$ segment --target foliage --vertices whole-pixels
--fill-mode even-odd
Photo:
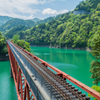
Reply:
[[[0,27],[0,32],[1,30],[3,34],[4,33],[6,37],[11,39],[12,38],[14,34],[22,34],[22,31],[24,31],[30,28],[39,24],[45,23],[53,19],[53,17],[48,17],[50,18],[47,18],[43,20],[42,20],[35,18],[32,20],[24,20],[16,18],[13,18],[5,23],[1,26]],[[23,35],[22,37],[24,38]]]
[[[12,19],[3,24],[0,28],[1,33],[2,32],[5,32],[16,26],[23,25],[29,28],[32,28],[30,27],[34,26],[35,22],[34,22],[30,20],[25,20],[16,18],[12,18]]]
[[[94,84],[91,88],[95,90],[100,93],[100,86],[95,85]],[[96,98],[89,94],[88,95],[88,96],[94,98],[94,100],[98,100]]]
[[[24,49],[30,52],[31,48],[30,50],[30,44],[24,40],[22,39],[23,40],[19,40],[20,36],[18,35],[14,35],[13,38],[13,42]]]
[[[75,10],[82,10],[91,11],[97,7],[98,3],[100,3],[100,0],[85,0],[83,1],[77,6]]]
[[[22,39],[24,39],[29,42],[31,43],[29,44],[36,45],[49,45],[57,47],[63,47],[78,48],[82,48],[91,47],[92,41],[92,36],[93,38],[96,34],[100,34],[99,32],[100,28],[100,8],[99,10],[100,3],[99,5],[100,1],[98,0],[86,0],[82,2],[77,6],[78,7],[79,5],[83,5],[83,7],[86,11],[87,10],[91,8],[91,9],[89,14],[80,14],[76,15],[71,12],[59,15],[55,17],[51,18],[49,22],[40,24],[35,26],[30,29],[25,30],[22,28],[18,28],[22,30],[19,30],[18,32],[17,28],[14,28],[10,30],[9,35],[7,32],[6,37],[7,35],[9,39],[11,37],[15,34],[20,35],[21,40]],[[80,10],[84,10],[84,9],[83,9]],[[11,31],[12,30],[14,31]],[[10,33],[11,32],[13,33]]]
[[[26,41],[30,42],[30,44],[35,45],[49,45],[59,47],[63,47],[80,48],[86,48],[88,45],[90,48],[90,43],[93,35],[97,32],[100,26],[99,24],[100,22],[100,13],[97,6],[97,8],[93,10],[90,14],[84,14],[76,15],[71,12],[72,13],[68,13],[60,15],[56,17],[52,20],[47,23],[36,25],[38,26],[32,27],[32,28],[22,32],[21,32],[20,36],[22,34]]]
[[[96,84],[100,83],[100,33],[96,35],[95,35],[92,41],[92,53],[91,51],[92,55],[96,58],[94,59],[96,60],[92,61],[90,71],[92,74],[92,76],[91,76],[94,80],[94,82],[92,83]]]
[[[16,44],[19,39],[20,36],[18,35],[14,35],[13,38],[13,42]]]
[[[35,21],[33,20],[35,23],[36,21],[35,25],[40,25],[38,24],[46,23],[52,20],[54,17],[49,17],[43,20],[38,20],[37,22],[35,18]]]
[[[11,19],[13,18],[6,16],[0,16],[0,27],[2,25]]]
[[[16,44],[23,48],[24,49],[30,52],[30,47],[29,43],[24,40],[18,40]]]
[[[7,53],[7,49],[6,44],[7,46],[6,42],[6,38],[5,37],[1,35],[1,32],[0,34],[0,55],[5,55]]]
[[[6,37],[11,39],[12,38],[14,34],[19,34],[20,36],[20,37],[24,38],[24,37],[20,35],[22,35],[21,32],[26,30],[27,29],[29,28],[23,25],[17,25],[19,26],[15,26],[10,29],[9,28],[9,32],[8,30],[5,34]]]

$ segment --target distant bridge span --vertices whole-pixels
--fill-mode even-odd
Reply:
[[[79,89],[75,89],[75,87],[70,84],[66,81],[66,79],[70,81],[85,91],[93,96],[99,100],[100,100],[100,93],[99,93],[82,83],[65,73],[63,72],[51,65],[39,58],[30,53],[13,43],[9,41],[7,41],[7,45],[8,51],[11,67],[11,76],[13,76],[16,88],[18,99],[19,100],[90,100],[90,98],[88,97],[85,96],[87,95],[80,93],[82,92],[77,90]]]

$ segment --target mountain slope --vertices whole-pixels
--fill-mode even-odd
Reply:
[[[30,20],[25,20],[14,18],[10,20],[1,26],[0,29],[1,32],[5,32],[15,26],[22,25],[27,26],[25,27],[30,27],[34,26],[34,23],[36,23]]]
[[[35,18],[30,20],[34,21],[32,22],[36,22],[41,21],[41,19]]]
[[[10,40],[12,38],[14,34],[17,34],[21,36],[21,38],[24,38],[21,33],[21,32],[26,30],[30,27],[27,27],[23,25],[17,25],[19,26],[15,26],[8,30],[5,34],[5,35],[8,39],[9,36]]]
[[[100,0],[85,0],[83,1],[77,6],[75,10],[82,10],[91,11],[97,7],[98,3],[100,3]]]
[[[0,16],[0,27],[2,25],[11,19],[13,18],[6,16]]]
[[[91,40],[94,35],[100,34],[100,0],[98,4],[94,4],[96,2],[98,2],[98,0],[95,0],[95,2],[93,3],[92,10],[89,14],[80,14],[76,15],[71,12],[69,15],[68,13],[60,15],[59,17],[55,19],[55,18],[51,21],[47,23],[38,25],[39,26],[34,27],[23,32],[22,33],[27,41],[31,43],[33,45],[49,45],[59,47],[81,48],[85,48],[89,45],[91,44]],[[90,0],[83,1],[91,3],[94,0],[88,1]],[[94,6],[97,5],[97,7]],[[87,11],[89,10],[87,9],[86,9]],[[85,4],[84,7],[86,6]]]
[[[52,20],[54,17],[49,17],[43,20],[37,21],[36,24],[37,25],[44,23],[46,23]]]
[[[32,28],[25,31],[21,31],[20,36],[20,38],[23,38],[29,42],[33,45],[48,45],[58,47],[75,48],[86,48],[86,47],[91,45],[91,43],[92,37],[93,37],[98,34],[100,34],[100,1],[96,0],[94,0],[96,2],[92,2],[94,1],[92,0],[86,0],[79,4],[82,5],[84,2],[83,8],[85,8],[86,11],[90,11],[90,13],[88,14],[80,14],[76,15],[72,12],[60,15],[56,16],[58,17],[53,17],[49,22],[40,24],[36,26],[32,27]],[[87,3],[90,4],[92,4],[91,9],[86,8]],[[83,10],[85,10],[84,9],[80,9]]]
[[[20,31],[25,31],[27,29],[32,28],[30,27],[35,26],[41,24],[46,23],[53,19],[55,17],[50,17],[43,20],[40,20],[36,18],[34,19],[32,19],[36,21],[37,22],[33,22],[32,20],[27,20],[17,19],[13,19],[7,22],[3,25],[0,27],[0,31],[2,31],[4,33],[7,38],[12,38],[14,34],[19,34],[22,32]],[[23,29],[22,25],[23,27],[23,24],[26,28]],[[38,22],[38,20],[39,20],[39,21]],[[14,30],[15,30],[15,31],[14,32]],[[12,32],[13,32],[13,33],[12,34]]]

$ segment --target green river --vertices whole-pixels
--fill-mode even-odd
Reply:
[[[83,83],[89,86],[90,88],[93,84],[92,83],[92,79],[90,79],[91,73],[89,72],[90,68],[90,64],[93,59],[93,57],[88,51],[76,50],[59,49],[55,48],[43,47],[31,47],[31,52],[35,55],[39,57],[52,65],[66,73]],[[14,80],[10,78],[10,62],[8,61],[3,61],[5,62],[0,62],[0,100],[17,100],[17,96],[15,87],[14,82]],[[76,88],[78,88],[77,86]],[[84,92],[83,90],[82,92]]]

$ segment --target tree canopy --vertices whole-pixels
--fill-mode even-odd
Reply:
[[[2,35],[0,31],[0,55],[5,55],[7,52],[7,47],[5,46],[7,46],[6,42],[6,38],[3,36]]]
[[[99,84],[100,82],[100,35],[98,34],[96,35],[95,35],[92,41],[92,53],[91,51],[92,55],[96,58],[94,59],[96,60],[92,61],[90,71],[92,74],[92,76],[91,76],[94,80],[93,84],[94,83],[95,84]]]
[[[24,40],[18,40],[16,43],[17,45],[30,52],[30,44]]]
[[[94,84],[91,88],[95,90],[100,93],[100,86],[95,85]],[[93,98],[93,100],[98,100],[96,98],[89,94],[88,95],[88,96]]]
[[[55,17],[50,21],[49,22],[40,24],[31,28],[32,29],[28,29],[25,31],[18,31],[18,30],[14,32],[14,31],[11,33],[17,33],[15,34],[20,35],[20,39],[24,39],[32,45],[48,45],[56,47],[63,47],[80,48],[84,48],[91,47],[90,44],[91,46],[92,37],[97,34],[100,34],[100,11],[99,7],[100,5],[100,1],[96,0],[86,0],[79,4],[80,5],[84,4],[83,7],[84,9],[85,7],[88,11],[87,5],[90,5],[92,10],[91,9],[89,14],[80,14],[76,15],[72,12],[67,13],[59,15],[56,17]],[[10,36],[9,34],[6,36]],[[18,29],[17,27],[16,29]]]
[[[30,50],[30,44],[24,40],[22,39],[23,40],[18,39],[21,37],[18,35],[14,35],[13,38],[13,42],[24,49],[30,52],[31,48]]]

